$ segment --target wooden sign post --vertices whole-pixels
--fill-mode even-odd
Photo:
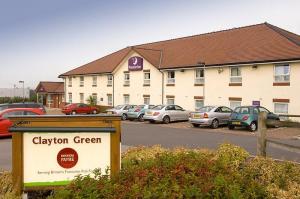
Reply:
[[[78,175],[86,175],[91,174],[95,169],[99,169],[103,175],[108,170],[110,175],[114,175],[118,173],[120,169],[120,151],[121,139],[120,118],[115,116],[99,115],[94,116],[33,116],[11,117],[10,120],[14,123],[10,130],[13,134],[12,150],[13,176],[14,189],[21,195],[23,191],[44,190],[51,190],[68,184]]]

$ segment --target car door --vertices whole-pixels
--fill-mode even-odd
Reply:
[[[217,119],[219,122],[219,124],[223,124],[224,122],[224,120],[222,112],[221,107],[217,107],[219,108],[216,108],[212,116],[212,117]]]
[[[176,117],[177,120],[188,120],[188,115],[184,109],[182,107],[175,105]]]
[[[170,117],[170,121],[176,121],[177,119],[175,108],[175,106],[173,105],[168,105],[165,109],[165,115],[168,115]]]
[[[228,124],[229,119],[232,112],[232,109],[231,109],[227,107],[223,107],[225,106],[221,107],[221,111],[222,115],[221,118],[222,116],[222,123],[224,124]]]

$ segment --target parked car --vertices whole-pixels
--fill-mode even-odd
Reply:
[[[235,108],[234,112],[231,114],[230,119],[228,123],[228,127],[229,129],[233,129],[237,126],[241,126],[246,127],[252,132],[257,130],[257,128],[258,114],[261,112],[267,112],[267,119],[274,120],[279,120],[279,116],[271,112],[267,109],[263,107],[259,106],[242,106]]]
[[[162,122],[167,124],[168,123],[172,121],[187,121],[189,117],[189,113],[191,112],[185,110],[181,107],[177,105],[160,105],[153,107],[153,108],[146,111],[144,116],[144,120],[152,123],[157,122]]]
[[[11,108],[7,109],[0,111],[0,137],[4,137],[11,136],[11,132],[10,134],[9,129],[12,125],[12,123],[8,118],[9,116],[13,116],[32,115],[44,115],[45,113],[39,108]]]
[[[116,115],[121,116],[122,121],[123,120],[125,120],[129,117],[128,116],[127,114],[129,109],[132,109],[136,107],[136,105],[119,105],[111,109],[106,110],[107,115],[108,114],[112,114]]]
[[[12,103],[0,104],[0,111],[10,108],[39,108],[45,113],[46,113],[46,109],[45,108],[42,104],[33,102],[26,102],[22,103]]]
[[[127,113],[128,119],[132,121],[132,120],[139,119],[137,120],[142,121],[144,120],[143,117],[145,113],[145,110],[150,109],[154,107],[154,105],[139,105],[131,109],[129,109]]]
[[[69,104],[63,107],[62,112],[67,115],[72,114],[72,115],[79,114],[97,114],[99,112],[97,107],[88,105],[83,103],[71,103],[73,104]]]
[[[190,113],[189,122],[195,127],[199,127],[200,125],[211,126],[211,128],[217,128],[222,124],[226,124],[227,126],[231,113],[232,113],[232,109],[229,108],[224,106],[205,106],[196,111],[197,112],[192,112]]]

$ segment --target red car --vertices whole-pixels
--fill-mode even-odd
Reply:
[[[39,108],[11,108],[0,111],[0,137],[7,137],[12,135],[9,131],[10,126],[11,128],[12,123],[8,118],[9,116],[13,116],[32,115],[44,115],[45,113]]]
[[[73,104],[66,105],[61,111],[67,115],[72,114],[72,115],[79,114],[97,114],[99,112],[97,107],[86,105],[88,104],[78,103],[71,103]]]

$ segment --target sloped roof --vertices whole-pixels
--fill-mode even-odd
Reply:
[[[158,68],[162,69],[186,67],[196,66],[203,62],[207,66],[234,64],[277,61],[300,60],[300,36],[267,23],[260,24],[220,31],[180,38],[150,43],[128,47],[70,71],[59,76],[87,74],[111,72],[115,69],[128,54],[132,50],[136,51],[153,65]]]
[[[49,93],[64,93],[64,82],[47,82],[41,81],[43,82],[40,82],[35,90],[38,94],[38,92]]]

